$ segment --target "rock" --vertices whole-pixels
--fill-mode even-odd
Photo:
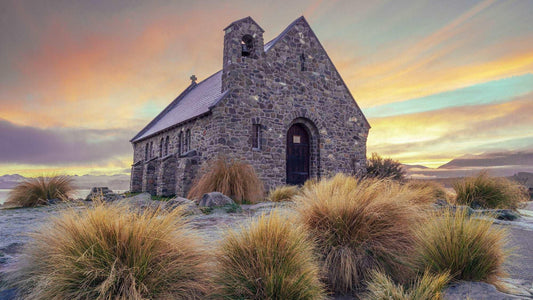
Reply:
[[[48,205],[49,204],[51,205],[56,204],[61,202],[61,200],[57,198],[53,198],[55,199],[48,199],[47,203],[48,201]]]
[[[485,209],[481,210],[475,210],[475,212],[479,212],[482,214],[494,215],[498,220],[502,220],[513,221],[519,218],[520,216],[518,213],[512,210],[506,209]]]
[[[5,300],[12,300],[17,299],[17,293],[15,288],[10,288],[12,289],[8,289],[0,291],[0,299]]]
[[[482,282],[469,282],[463,281],[451,285],[445,289],[444,294],[444,299],[450,299],[448,300],[457,299],[497,299],[501,300],[514,299],[521,299],[523,298],[503,293],[497,290],[496,287],[490,284]]]
[[[148,208],[152,209],[156,209],[164,205],[164,202],[160,201],[156,201],[151,199],[151,195],[148,193],[142,193],[131,197],[125,198],[122,201],[127,204],[135,208],[137,208],[143,210]]]
[[[212,192],[203,195],[201,200],[199,202],[198,206],[201,207],[218,207],[222,206],[235,204],[235,202],[230,198],[219,192]]]
[[[194,201],[185,198],[179,197],[175,197],[165,202],[164,207],[165,210],[170,211],[178,207],[178,206],[182,206],[184,209],[185,214],[190,215],[196,214],[200,214],[201,210],[199,209]]]
[[[125,198],[124,197],[123,195],[119,195],[115,193],[107,187],[93,187],[88,195],[85,200],[88,201],[92,201],[101,197],[102,197],[104,201],[109,202],[121,199]]]

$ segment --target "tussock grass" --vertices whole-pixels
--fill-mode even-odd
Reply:
[[[67,176],[61,175],[57,176],[53,176],[47,177],[43,176],[34,178],[28,178],[14,187],[9,193],[8,198],[4,205],[8,206],[33,207],[39,205],[46,205],[50,199],[59,199],[63,201],[67,201],[70,195],[74,192],[73,179]]]
[[[405,173],[400,162],[389,158],[384,158],[376,153],[372,153],[371,157],[367,159],[367,174],[364,176],[367,178],[371,178],[388,179],[397,180],[401,181],[405,179]]]
[[[442,291],[448,283],[450,279],[449,273],[434,275],[426,271],[422,276],[417,278],[408,288],[394,283],[389,276],[381,272],[375,270],[371,272],[370,280],[367,285],[367,291],[362,299],[375,300],[436,300],[443,299]]]
[[[268,197],[270,201],[275,202],[287,201],[291,201],[293,197],[299,193],[299,188],[296,186],[286,185],[282,185],[284,186],[279,186],[272,190],[270,192]]]
[[[206,164],[210,168],[206,172],[193,186],[188,195],[188,199],[199,199],[206,193],[217,191],[227,195],[239,204],[248,203],[256,203],[263,199],[264,195],[264,188],[263,184],[257,175],[253,167],[250,165],[234,159],[219,158],[211,164]]]
[[[426,224],[416,229],[415,264],[420,270],[426,269],[435,274],[448,272],[453,280],[484,281],[492,284],[497,283],[497,277],[505,275],[502,266],[507,254],[503,249],[507,239],[507,233],[504,228],[492,226],[493,222],[491,218],[483,218],[479,215],[473,215],[469,217],[467,211],[462,208],[456,211],[446,210],[440,215],[435,214]]]
[[[410,191],[414,191],[414,194],[412,196],[412,202],[419,204],[430,204],[435,203],[437,199],[448,201],[448,197],[446,191],[442,185],[436,182],[431,181],[427,180],[410,180],[405,183],[404,188]]]
[[[420,208],[407,199],[407,194],[398,192],[400,188],[398,183],[387,180],[368,179],[360,180],[339,173],[333,178],[318,182],[314,187],[303,190],[301,195],[295,197],[296,207],[300,221],[317,241],[319,253],[322,261],[327,284],[331,291],[338,293],[352,293],[362,289],[371,269],[378,268],[398,281],[409,279],[412,274],[411,269],[407,266],[412,249],[414,237],[413,228],[421,217]]]
[[[179,208],[170,213],[148,210],[140,214],[133,212],[123,205],[107,205],[99,203],[94,207],[83,210],[71,209],[52,219],[49,225],[40,229],[32,235],[33,239],[25,248],[21,267],[10,275],[9,281],[22,292],[22,299],[202,299],[209,287],[207,277],[206,256],[198,243],[198,238],[190,234]]]
[[[313,244],[302,227],[292,225],[283,217],[274,211],[268,216],[262,216],[247,228],[243,228],[239,231],[230,231],[221,243],[216,271],[216,282],[219,286],[218,297],[224,299],[324,299],[324,292],[318,276],[319,272],[318,262],[313,251]]]
[[[474,208],[505,209],[517,209],[524,202],[530,200],[524,187],[517,183],[501,177],[490,177],[487,171],[482,171],[477,176],[464,178],[464,179],[454,182],[453,187],[457,195],[456,202],[463,205],[468,205]]]

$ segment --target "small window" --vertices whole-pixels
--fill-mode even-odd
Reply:
[[[252,148],[255,150],[260,150],[261,148],[261,125],[259,124],[253,124],[252,137]]]
[[[186,152],[190,151],[191,149],[191,132],[189,128],[186,132]]]
[[[165,139],[161,138],[159,148],[159,157],[162,157],[163,155],[163,144],[164,140]]]
[[[165,142],[165,148],[164,153],[166,157],[168,155],[169,141],[169,136],[167,136]]]
[[[254,42],[253,37],[250,35],[244,35],[241,41],[241,54],[243,57],[247,57],[250,56],[253,50]]]
[[[148,159],[148,154],[149,148],[147,147],[149,147],[148,143],[146,144],[145,145],[145,155],[144,160],[147,161]]]
[[[149,158],[152,158],[153,156],[153,142],[150,142],[149,153]]]
[[[183,152],[183,132],[180,132],[178,136],[178,153],[180,156]]]
[[[301,71],[306,71],[307,69],[306,70],[305,59],[306,61],[305,56],[303,52],[300,56],[301,67]]]

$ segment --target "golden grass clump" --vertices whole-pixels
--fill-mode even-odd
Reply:
[[[435,203],[437,199],[443,200],[447,201],[447,194],[445,188],[440,184],[436,182],[427,180],[410,180],[405,183],[404,187],[408,190],[414,191],[415,193],[412,197],[412,202],[419,204],[430,204]]]
[[[202,250],[198,242],[198,238],[190,233],[179,209],[169,213],[147,210],[139,214],[131,211],[128,206],[97,204],[93,207],[82,210],[70,209],[53,218],[48,226],[41,228],[32,235],[33,239],[25,248],[21,267],[10,275],[10,283],[19,290],[23,299],[203,299],[209,287],[206,280],[208,272],[206,254]]]
[[[450,280],[450,275],[447,273],[434,275],[429,272],[424,272],[422,276],[416,279],[408,288],[404,288],[404,286],[395,284],[388,275],[375,270],[371,272],[370,280],[367,285],[367,291],[362,299],[377,300],[438,300],[443,299],[443,290]]]
[[[295,197],[296,207],[300,220],[318,243],[318,251],[322,261],[327,284],[333,292],[346,294],[356,292],[362,289],[371,269],[376,268],[382,269],[395,280],[401,281],[409,278],[411,270],[407,265],[412,249],[414,237],[413,228],[421,217],[420,208],[409,200],[406,193],[398,193],[400,187],[398,183],[388,180],[367,179],[359,181],[353,177],[339,174],[330,179],[318,182],[313,188],[303,190],[301,195]]]
[[[324,291],[319,278],[319,271],[318,262],[313,250],[313,244],[302,227],[292,225],[283,217],[274,211],[268,216],[262,216],[247,228],[243,228],[239,231],[230,231],[221,243],[218,258],[215,281],[219,285],[218,295],[220,299],[324,299]]]
[[[272,189],[269,193],[268,199],[273,202],[290,201],[291,201],[293,197],[299,193],[299,189],[297,186],[285,185],[281,185],[283,186],[279,186],[274,189]]]
[[[477,176],[464,178],[458,181],[454,182],[453,187],[457,195],[456,202],[463,205],[468,205],[474,208],[505,209],[515,209],[519,208],[521,204],[529,200],[529,198],[525,188],[519,184],[505,178],[489,176],[488,171],[482,171]]]
[[[479,215],[468,216],[466,209],[459,209],[455,212],[449,209],[439,215],[435,214],[427,223],[417,228],[414,259],[414,263],[420,271],[427,269],[434,274],[449,273],[453,280],[484,281],[492,284],[497,283],[497,277],[504,275],[502,265],[507,255],[503,248],[507,240],[507,233],[504,228],[492,226],[493,222],[491,218],[483,218]]]
[[[50,199],[58,199],[66,202],[74,191],[73,180],[70,176],[60,175],[58,176],[53,176],[47,177],[43,176],[34,178],[28,178],[14,187],[9,193],[7,201],[5,203],[6,206],[33,207],[39,205],[46,205]]]
[[[188,199],[199,199],[206,193],[217,191],[232,198],[237,204],[250,203],[256,203],[263,199],[264,195],[264,187],[252,166],[238,160],[222,158],[219,158],[211,164],[206,165],[210,168],[194,185],[188,195]]]

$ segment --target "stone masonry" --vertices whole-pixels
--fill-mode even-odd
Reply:
[[[291,24],[277,37],[265,45],[263,41],[263,30],[252,18],[248,17],[230,24],[224,31],[223,69],[202,82],[194,83],[131,141],[134,149],[134,156],[131,175],[131,192],[147,191],[153,194],[185,196],[199,173],[208,168],[207,164],[220,155],[239,159],[252,165],[268,189],[287,183],[289,164],[308,164],[304,177],[313,178],[333,175],[338,172],[351,173],[364,172],[366,161],[366,142],[370,126],[332,62],[304,17],[300,17]],[[287,136],[289,129],[295,124],[304,129],[309,139],[308,150],[298,158],[305,157],[305,161],[289,159],[288,139],[298,144],[300,137]],[[182,116],[190,107],[187,103],[205,103],[206,110]],[[167,123],[173,113],[177,117],[175,124]],[[213,86],[220,87],[215,91],[206,91]],[[198,93],[198,99],[187,99]]]

